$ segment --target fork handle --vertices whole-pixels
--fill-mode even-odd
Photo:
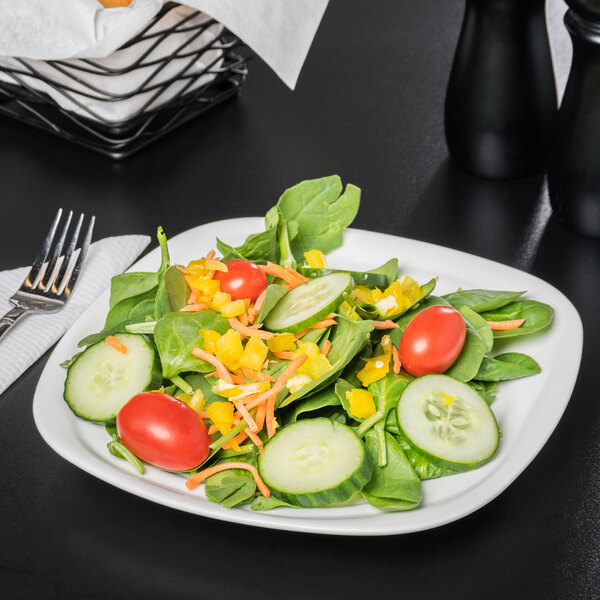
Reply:
[[[27,312],[27,309],[20,307],[14,307],[8,311],[5,315],[0,318],[0,340],[7,332],[16,322],[20,318]]]

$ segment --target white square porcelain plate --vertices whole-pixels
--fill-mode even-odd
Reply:
[[[439,281],[435,293],[439,295],[453,291],[459,287],[527,291],[526,297],[550,304],[555,309],[555,319],[550,328],[541,333],[503,342],[503,351],[513,350],[529,354],[537,360],[543,371],[539,375],[500,384],[496,401],[493,406],[502,434],[499,450],[490,462],[477,470],[423,483],[423,502],[418,508],[407,512],[385,513],[363,503],[323,509],[298,509],[280,508],[265,512],[252,512],[248,506],[228,509],[207,500],[202,488],[189,492],[180,476],[149,467],[144,475],[138,475],[127,462],[113,457],[107,450],[108,435],[103,427],[76,418],[62,398],[66,370],[59,366],[77,351],[77,342],[88,334],[101,329],[108,309],[109,291],[104,292],[82,315],[57,345],[42,374],[34,397],[33,410],[36,424],[45,441],[61,456],[87,472],[121,489],[166,506],[211,518],[276,529],[342,535],[391,535],[424,530],[454,521],[479,509],[498,495],[525,469],[541,449],[559,422],[571,395],[580,365],[583,335],[580,317],[568,299],[554,287],[530,274],[475,256],[423,242],[349,228],[345,235],[343,247],[330,254],[328,260],[332,267],[367,271],[394,257],[399,259],[401,271],[422,282],[438,275]],[[183,264],[202,256],[215,245],[216,236],[232,244],[241,244],[248,234],[263,230],[264,222],[259,218],[240,218],[205,224],[184,232],[169,241],[172,261]],[[132,270],[155,271],[159,264],[158,247],[133,266]]]

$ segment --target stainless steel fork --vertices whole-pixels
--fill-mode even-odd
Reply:
[[[70,211],[55,244],[54,239],[60,223],[63,210],[59,209],[47,235],[30,270],[21,286],[9,300],[14,307],[0,319],[0,338],[24,315],[29,312],[55,312],[63,309],[72,294],[80,274],[91,240],[95,219],[92,215],[78,253],[76,247],[80,236],[84,215],[80,215],[71,236],[64,256],[62,253],[73,215]]]

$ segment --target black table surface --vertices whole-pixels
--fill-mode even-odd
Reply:
[[[288,90],[261,61],[253,60],[243,94],[124,162],[114,162],[2,117],[0,121],[0,180],[2,215],[0,270],[28,264],[59,205],[97,215],[96,239],[115,234],[152,233],[160,223],[171,236],[199,224],[229,217],[263,215],[285,188],[301,180],[336,173],[364,190],[357,227],[445,245],[519,268],[550,282],[570,298],[582,317],[586,340],[579,378],[566,412],[547,444],[520,477],[498,497],[470,516],[436,529],[407,535],[375,538],[333,537],[262,529],[212,520],[167,508],[125,493],[78,469],[49,449],[36,430],[32,415],[32,395],[49,354],[45,354],[0,397],[0,594],[4,598],[291,598],[351,598],[397,596],[426,599],[600,598],[600,407],[597,382],[598,359],[592,343],[600,338],[600,243],[566,230],[550,215],[543,175],[517,181],[495,182],[478,179],[458,169],[449,160],[443,134],[443,99],[464,5],[460,0],[388,0],[367,4],[354,0],[331,2],[294,93]]]

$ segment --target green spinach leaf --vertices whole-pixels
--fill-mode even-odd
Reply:
[[[493,333],[490,326],[482,316],[471,309],[467,306],[462,306],[459,310],[463,317],[478,333],[485,344],[485,351],[486,353],[491,351],[493,346]]]
[[[478,371],[486,352],[486,344],[482,338],[469,321],[465,321],[466,327],[466,336],[464,345],[458,357],[451,367],[444,372],[444,374],[464,382],[471,380],[477,375]]]
[[[409,510],[419,505],[422,499],[422,487],[421,482],[401,448],[392,435],[385,432],[385,443],[388,460],[384,467],[375,466],[372,477],[361,492],[366,501],[379,509],[394,511]],[[377,434],[373,431],[369,431],[366,435],[365,442],[369,452],[376,463],[378,448]]]
[[[342,245],[344,229],[355,219],[360,203],[360,189],[348,183],[344,194],[340,178],[336,175],[318,179],[304,181],[286,190],[280,198],[276,206],[283,219],[288,223],[295,222],[296,233],[290,241],[291,248],[297,261],[301,262],[304,253],[312,249],[318,249],[327,254]]]
[[[474,311],[479,313],[496,309],[514,301],[521,296],[524,292],[501,291],[478,289],[460,290],[443,296],[451,305],[458,309],[466,305]]]
[[[493,332],[494,338],[514,337],[528,335],[546,328],[550,325],[553,319],[553,310],[549,305],[533,300],[520,300],[506,305],[497,310],[484,312],[480,315],[487,321],[501,321],[508,320],[525,319],[525,322],[518,328],[510,330],[497,330]]]
[[[283,296],[287,294],[288,290],[284,286],[276,284],[270,284],[267,288],[266,294],[258,316],[256,322],[257,323],[262,323],[270,312]]]
[[[319,410],[326,407],[339,406],[341,403],[332,385],[322,390],[309,398],[297,402],[292,413],[291,414],[288,423],[293,423],[297,421],[301,415]]]
[[[204,349],[204,341],[200,329],[212,329],[223,335],[230,328],[229,321],[211,309],[197,312],[170,312],[157,322],[154,332],[154,339],[161,361],[164,378],[169,378],[183,372],[194,371],[204,373],[214,371],[214,367],[207,362],[197,358],[192,354],[192,350],[195,346]]]
[[[183,274],[176,266],[172,266],[167,268],[159,279],[159,283],[155,301],[155,318],[157,321],[169,312],[178,311],[186,305],[191,291]]]
[[[540,373],[541,369],[539,365],[534,359],[527,355],[520,353],[511,352],[498,355],[493,358],[486,356],[482,362],[475,379],[486,382],[492,382],[515,379]]]

